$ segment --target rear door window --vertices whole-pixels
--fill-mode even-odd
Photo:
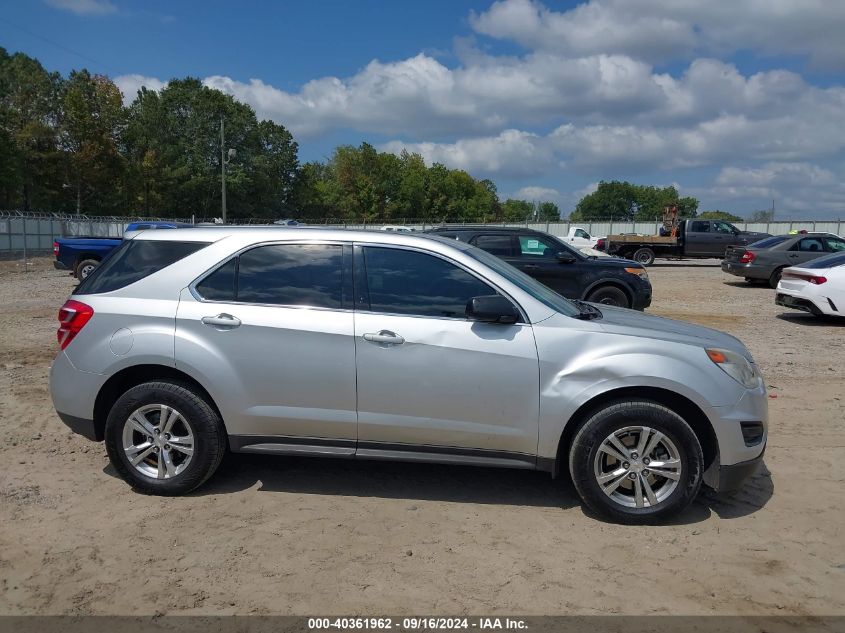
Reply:
[[[512,256],[514,251],[511,236],[498,234],[482,234],[473,238],[470,243],[494,255],[501,257],[508,257]]]
[[[824,252],[824,247],[820,238],[806,238],[799,241],[797,250],[804,252]],[[794,246],[792,250],[796,250]]]
[[[236,298],[238,302],[341,309],[343,294],[343,265],[342,246],[329,244],[282,244],[256,247],[239,255],[236,290]]]
[[[125,241],[84,280],[78,285],[73,294],[80,295],[105,293],[121,289],[173,264],[205,247],[208,243],[200,242],[162,241],[134,239]]]
[[[692,221],[690,228],[690,232],[701,233],[710,231],[710,223],[706,221]]]

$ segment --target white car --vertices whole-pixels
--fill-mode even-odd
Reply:
[[[406,226],[386,225],[380,228],[381,231],[392,232],[409,233],[413,231],[413,229]]]
[[[776,304],[785,307],[809,312],[817,316],[827,315],[845,317],[845,252],[838,252],[809,261],[803,265],[784,269],[777,287]]]

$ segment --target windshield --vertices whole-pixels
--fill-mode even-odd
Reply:
[[[578,316],[582,312],[574,303],[551,290],[547,287],[509,264],[479,248],[468,246],[464,251],[473,258],[489,267],[545,305],[556,311],[568,316]]]

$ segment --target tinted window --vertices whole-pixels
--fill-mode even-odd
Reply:
[[[726,222],[714,222],[714,229],[718,232],[729,234],[734,234],[734,227]]]
[[[806,238],[801,240],[798,244],[798,250],[805,252],[823,252],[824,248],[821,239],[817,238]]]
[[[840,252],[845,251],[845,240],[839,238],[833,237],[829,237],[825,238],[826,243],[827,241],[828,248],[827,250],[831,252]]]
[[[749,245],[758,248],[766,248],[774,246],[783,242],[791,238],[787,235],[781,235],[767,238],[760,240]]]
[[[583,238],[586,239],[590,239],[590,236],[585,230],[581,229],[576,229],[575,232],[575,237]]]
[[[541,283],[498,258],[478,248],[473,248],[466,251],[467,254],[496,272],[506,279],[550,308],[566,315],[573,316],[580,312],[579,308],[571,301],[556,293]]]
[[[801,268],[832,268],[845,265],[845,252],[828,255],[814,259],[809,262],[801,264]]]
[[[492,288],[464,270],[438,257],[408,250],[371,247],[364,247],[364,252],[370,303],[369,309],[376,312],[459,318],[464,317],[467,303],[472,297],[497,294]]]
[[[264,245],[247,251],[239,257],[236,298],[240,302],[285,305],[297,305],[338,309],[342,307],[343,270],[342,261],[342,247],[337,245],[309,244]]]
[[[555,258],[563,248],[559,245],[550,240],[531,234],[519,235],[520,252],[522,256],[535,257]]]
[[[142,279],[155,272],[167,267],[206,246],[208,243],[198,242],[158,241],[136,239],[125,241],[116,249],[73,292],[78,295],[103,293],[117,290]]]
[[[235,284],[237,264],[237,258],[234,258],[219,268],[199,283],[196,287],[197,292],[205,299],[215,301],[235,301],[236,293],[236,284]]]
[[[691,223],[690,232],[710,232],[710,223],[703,221],[695,221]]]
[[[479,235],[471,241],[476,246],[494,255],[502,257],[512,256],[513,252],[511,237],[510,235]]]

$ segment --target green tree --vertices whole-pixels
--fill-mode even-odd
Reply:
[[[58,73],[48,73],[38,61],[22,53],[8,54],[5,49],[0,48],[0,165],[0,194],[5,207],[20,207],[24,209],[52,209],[59,205],[62,195],[62,156],[58,150],[56,121],[59,110],[59,96],[62,80]]]
[[[743,218],[731,213],[718,210],[713,210],[700,213],[697,217],[704,219],[709,219],[722,220],[730,222],[744,222]]]
[[[548,202],[540,202],[538,210],[539,211],[538,220],[545,222],[560,222],[560,211],[556,203]]]
[[[61,147],[67,154],[67,173],[65,186],[74,193],[76,211],[110,212],[120,207],[119,192],[110,184],[121,180],[125,161],[119,150],[125,117],[120,90],[107,77],[91,74],[85,70],[72,72],[62,88],[62,107],[59,119],[59,130]]]
[[[513,222],[531,220],[534,216],[534,206],[529,202],[524,200],[508,199],[502,204],[503,216],[503,220]]]
[[[680,216],[688,218],[697,216],[698,199],[690,197],[679,197],[677,190],[673,186],[661,188],[650,186],[635,185],[631,183],[615,181],[609,182],[602,181],[595,192],[583,197],[570,217],[571,220],[580,221],[616,219],[621,221],[650,220],[660,219],[666,206],[674,205],[678,207]]]

